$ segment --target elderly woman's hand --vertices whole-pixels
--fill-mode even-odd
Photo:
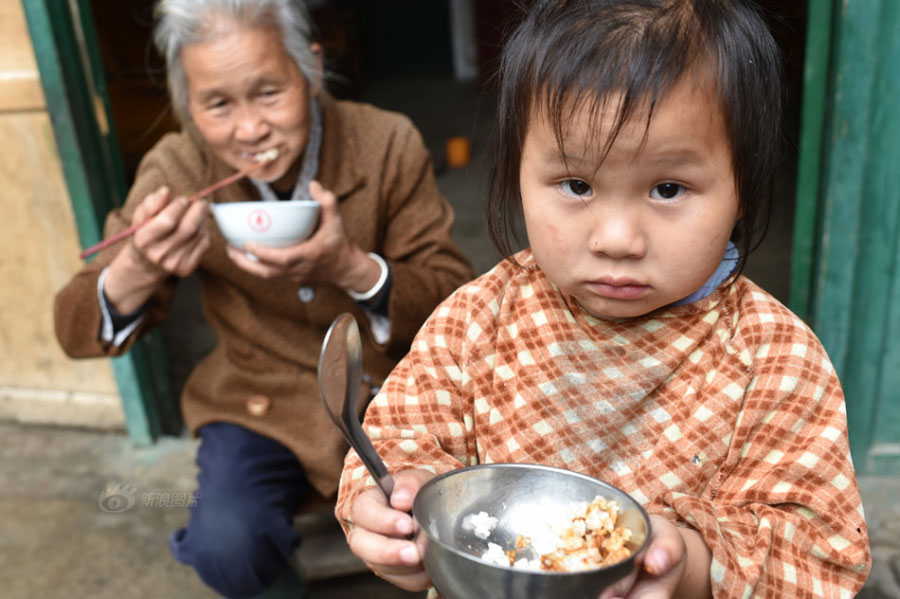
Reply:
[[[316,282],[326,282],[357,292],[364,292],[374,286],[381,273],[380,266],[361,249],[350,241],[346,235],[342,220],[337,209],[337,199],[333,193],[325,189],[317,182],[312,182],[309,187],[312,198],[321,204],[320,221],[315,233],[308,239],[291,247],[275,248],[249,243],[242,250],[232,246],[228,247],[229,256],[238,266],[251,273],[264,278],[286,277],[299,283]],[[248,251],[254,258],[247,256]]]
[[[128,313],[140,307],[166,277],[173,275],[184,277],[192,273],[197,267],[203,254],[210,245],[210,235],[204,224],[209,209],[204,201],[190,202],[184,197],[172,198],[169,189],[163,186],[146,197],[136,209],[132,218],[132,224],[144,223],[131,237],[111,262],[104,284],[104,291],[117,310],[122,313]]]

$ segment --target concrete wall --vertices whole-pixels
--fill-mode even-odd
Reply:
[[[110,364],[106,359],[72,361],[60,350],[53,333],[52,310],[54,294],[80,266],[75,223],[60,164],[23,10],[19,0],[0,2],[0,180],[3,184],[0,217],[0,328],[0,419],[118,429],[124,427],[124,418]]]

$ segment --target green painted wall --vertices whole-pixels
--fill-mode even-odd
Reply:
[[[792,280],[792,307],[810,322],[832,359],[844,386],[854,461],[859,471],[874,474],[900,473],[900,187],[895,182],[900,166],[900,1],[892,0],[810,0],[804,108]]]

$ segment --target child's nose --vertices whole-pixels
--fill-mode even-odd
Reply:
[[[589,246],[592,253],[618,259],[643,257],[647,248],[647,241],[640,225],[639,215],[632,211],[617,205],[594,215],[593,224],[589,241]]]

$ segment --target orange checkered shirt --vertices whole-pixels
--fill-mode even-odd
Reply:
[[[566,468],[600,478],[628,492],[649,511],[699,531],[712,552],[711,581],[715,598],[852,597],[864,584],[871,560],[863,511],[849,452],[844,398],[836,374],[818,339],[798,317],[743,276],[696,302],[621,321],[597,320],[560,293],[524,250],[516,256],[525,269],[507,261],[458,290],[435,310],[367,410],[364,426],[392,473],[418,467],[441,473],[466,465],[496,462],[531,462]],[[336,512],[347,528],[351,504],[361,491],[373,484],[354,451],[346,457]]]

